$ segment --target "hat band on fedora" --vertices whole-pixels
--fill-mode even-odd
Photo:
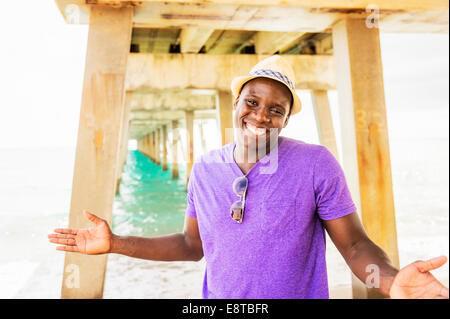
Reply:
[[[295,90],[295,89],[292,83],[286,76],[281,73],[267,69],[261,69],[253,71],[248,75],[253,76],[258,75],[265,76],[269,76],[274,77],[278,79],[284,83],[290,88],[293,90]]]

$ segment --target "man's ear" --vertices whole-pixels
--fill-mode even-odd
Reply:
[[[235,100],[233,104],[233,110],[236,110],[237,108],[237,107],[239,100],[240,95],[238,95]]]

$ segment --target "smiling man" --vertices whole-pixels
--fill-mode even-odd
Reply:
[[[273,56],[258,63],[248,75],[234,79],[231,86],[235,96],[234,109],[235,142],[205,154],[193,166],[188,187],[185,227],[182,233],[152,238],[114,235],[105,221],[90,213],[84,213],[96,226],[88,229],[56,229],[49,237],[51,242],[64,244],[56,249],[87,254],[118,253],[137,258],[166,261],[185,260],[197,261],[204,257],[206,264],[203,286],[203,298],[329,298],[325,254],[325,229],[355,275],[363,281],[373,280],[373,269],[377,269],[378,278],[369,283],[383,295],[398,298],[448,298],[448,290],[428,272],[446,263],[446,257],[439,257],[426,261],[417,261],[399,270],[394,267],[385,252],[369,239],[360,222],[340,165],[325,147],[279,136],[291,116],[301,110],[301,104],[293,85],[294,74],[290,66],[279,56]]]

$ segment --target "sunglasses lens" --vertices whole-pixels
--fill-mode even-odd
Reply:
[[[233,220],[241,222],[240,221],[242,220],[243,212],[243,203],[240,201],[238,201],[233,204],[230,209],[230,213]]]
[[[237,196],[243,196],[248,185],[248,181],[246,177],[244,176],[243,176],[235,179],[233,183],[233,189]]]

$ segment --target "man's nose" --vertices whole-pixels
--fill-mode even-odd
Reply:
[[[269,120],[267,116],[265,108],[261,106],[255,112],[255,120],[259,122],[268,122]]]

